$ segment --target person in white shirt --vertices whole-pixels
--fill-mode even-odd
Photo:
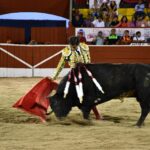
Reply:
[[[143,0],[139,0],[138,2],[139,3],[135,5],[135,12],[134,16],[137,18],[143,16],[141,17],[145,17],[145,11],[144,13],[145,5],[143,2]]]
[[[105,24],[101,16],[98,16],[97,19],[92,22],[94,28],[95,27],[105,27]]]
[[[97,35],[98,36],[95,36],[94,40],[93,38],[93,43],[96,45],[104,45],[104,39],[103,32],[101,31],[99,31]]]
[[[138,30],[133,38],[133,43],[142,44],[140,43],[145,43],[145,37],[143,36],[141,36],[141,32],[139,31]]]

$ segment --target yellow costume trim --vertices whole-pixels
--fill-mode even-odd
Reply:
[[[53,79],[56,79],[64,67],[66,62],[68,62],[69,66],[72,68],[74,68],[78,62],[86,63],[90,63],[91,61],[89,49],[88,45],[87,45],[84,43],[80,43],[78,48],[79,50],[80,55],[79,53],[78,55],[78,52],[74,51],[71,51],[71,47],[69,46],[65,47],[62,51],[62,55],[60,60],[57,66],[56,70],[54,74]]]
[[[64,57],[68,57],[71,53],[71,49],[68,45],[68,47],[66,47],[62,50],[62,54]]]
[[[80,43],[80,47],[85,51],[89,51],[89,46],[88,45],[84,43]]]
[[[89,46],[88,45],[84,43],[80,43],[81,51],[82,55],[84,58],[84,62],[82,63],[90,63],[91,61],[90,53],[89,50]]]

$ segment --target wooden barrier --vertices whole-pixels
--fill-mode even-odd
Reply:
[[[0,41],[1,43],[5,43],[9,40],[11,40],[12,43],[24,43],[25,40],[24,31],[25,33],[24,28],[12,27],[0,27]]]
[[[66,44],[67,42],[67,38],[66,27],[32,27],[31,30],[31,39],[37,41],[39,43],[43,43],[58,44],[58,43],[61,44]]]
[[[36,76],[41,76],[46,75],[51,73],[49,73],[45,74],[44,72],[49,70],[50,69],[52,69],[50,72],[52,73],[54,68],[56,68],[56,67],[61,55],[61,49],[65,47],[65,45],[47,46],[49,45],[38,45],[34,46],[30,45],[10,45],[0,44],[0,69],[14,69],[14,71],[16,71],[15,69],[29,69],[30,71],[30,75],[28,76],[35,76],[35,72],[36,68],[38,70],[36,74]],[[90,46],[91,58],[93,63],[143,63],[150,64],[150,53],[149,46]],[[6,75],[8,71],[4,73],[1,72],[5,70],[0,70],[0,76],[6,76]],[[19,71],[19,76],[26,76],[24,70],[21,74]],[[42,69],[48,69],[43,72],[41,75],[41,70],[44,70]],[[8,76],[11,76],[10,71]]]

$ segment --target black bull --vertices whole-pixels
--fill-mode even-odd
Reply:
[[[93,77],[95,77],[102,87],[105,93],[100,92],[93,82],[90,76],[86,72],[84,67],[80,64],[78,64],[74,71],[76,75],[77,76],[80,66],[80,70],[82,74],[82,79],[84,96],[81,104],[76,93],[74,79],[73,81],[73,76],[71,79],[71,83],[69,88],[69,92],[66,98],[63,98],[63,93],[66,83],[68,79],[68,75],[65,76],[60,83],[56,92],[56,94],[51,97],[50,98],[51,107],[55,114],[58,118],[65,117],[69,112],[73,106],[77,106],[78,107],[82,110],[84,119],[88,119],[89,118],[89,114],[93,106],[98,104],[103,103],[121,95],[122,94],[129,91],[133,91],[134,95],[139,103],[141,108],[141,115],[136,125],[140,127],[143,123],[150,110],[150,65],[142,64],[86,64],[84,65],[87,69],[91,71],[93,75]]]

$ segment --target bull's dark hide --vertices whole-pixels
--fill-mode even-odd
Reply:
[[[141,115],[137,123],[138,126],[141,126],[150,110],[150,65],[142,64],[85,64],[85,67],[89,69],[92,73],[93,75],[101,85],[102,86],[105,93],[104,94],[100,92],[91,79],[87,74],[84,68],[81,64],[78,64],[76,68],[74,69],[76,76],[80,66],[80,68],[83,78],[82,80],[83,84],[83,88],[84,94],[83,101],[84,102],[80,103],[76,93],[75,86],[75,84],[72,77],[71,79],[71,83],[67,97],[64,100],[63,95],[63,93],[67,79],[68,79],[68,75],[65,76],[60,83],[57,90],[55,95],[51,97],[50,96],[51,106],[57,117],[65,117],[69,112],[73,106],[77,106],[78,107],[82,110],[84,119],[88,119],[89,118],[89,114],[93,106],[110,100],[120,95],[125,92],[132,91],[134,91],[134,95],[139,103],[141,107]]]

